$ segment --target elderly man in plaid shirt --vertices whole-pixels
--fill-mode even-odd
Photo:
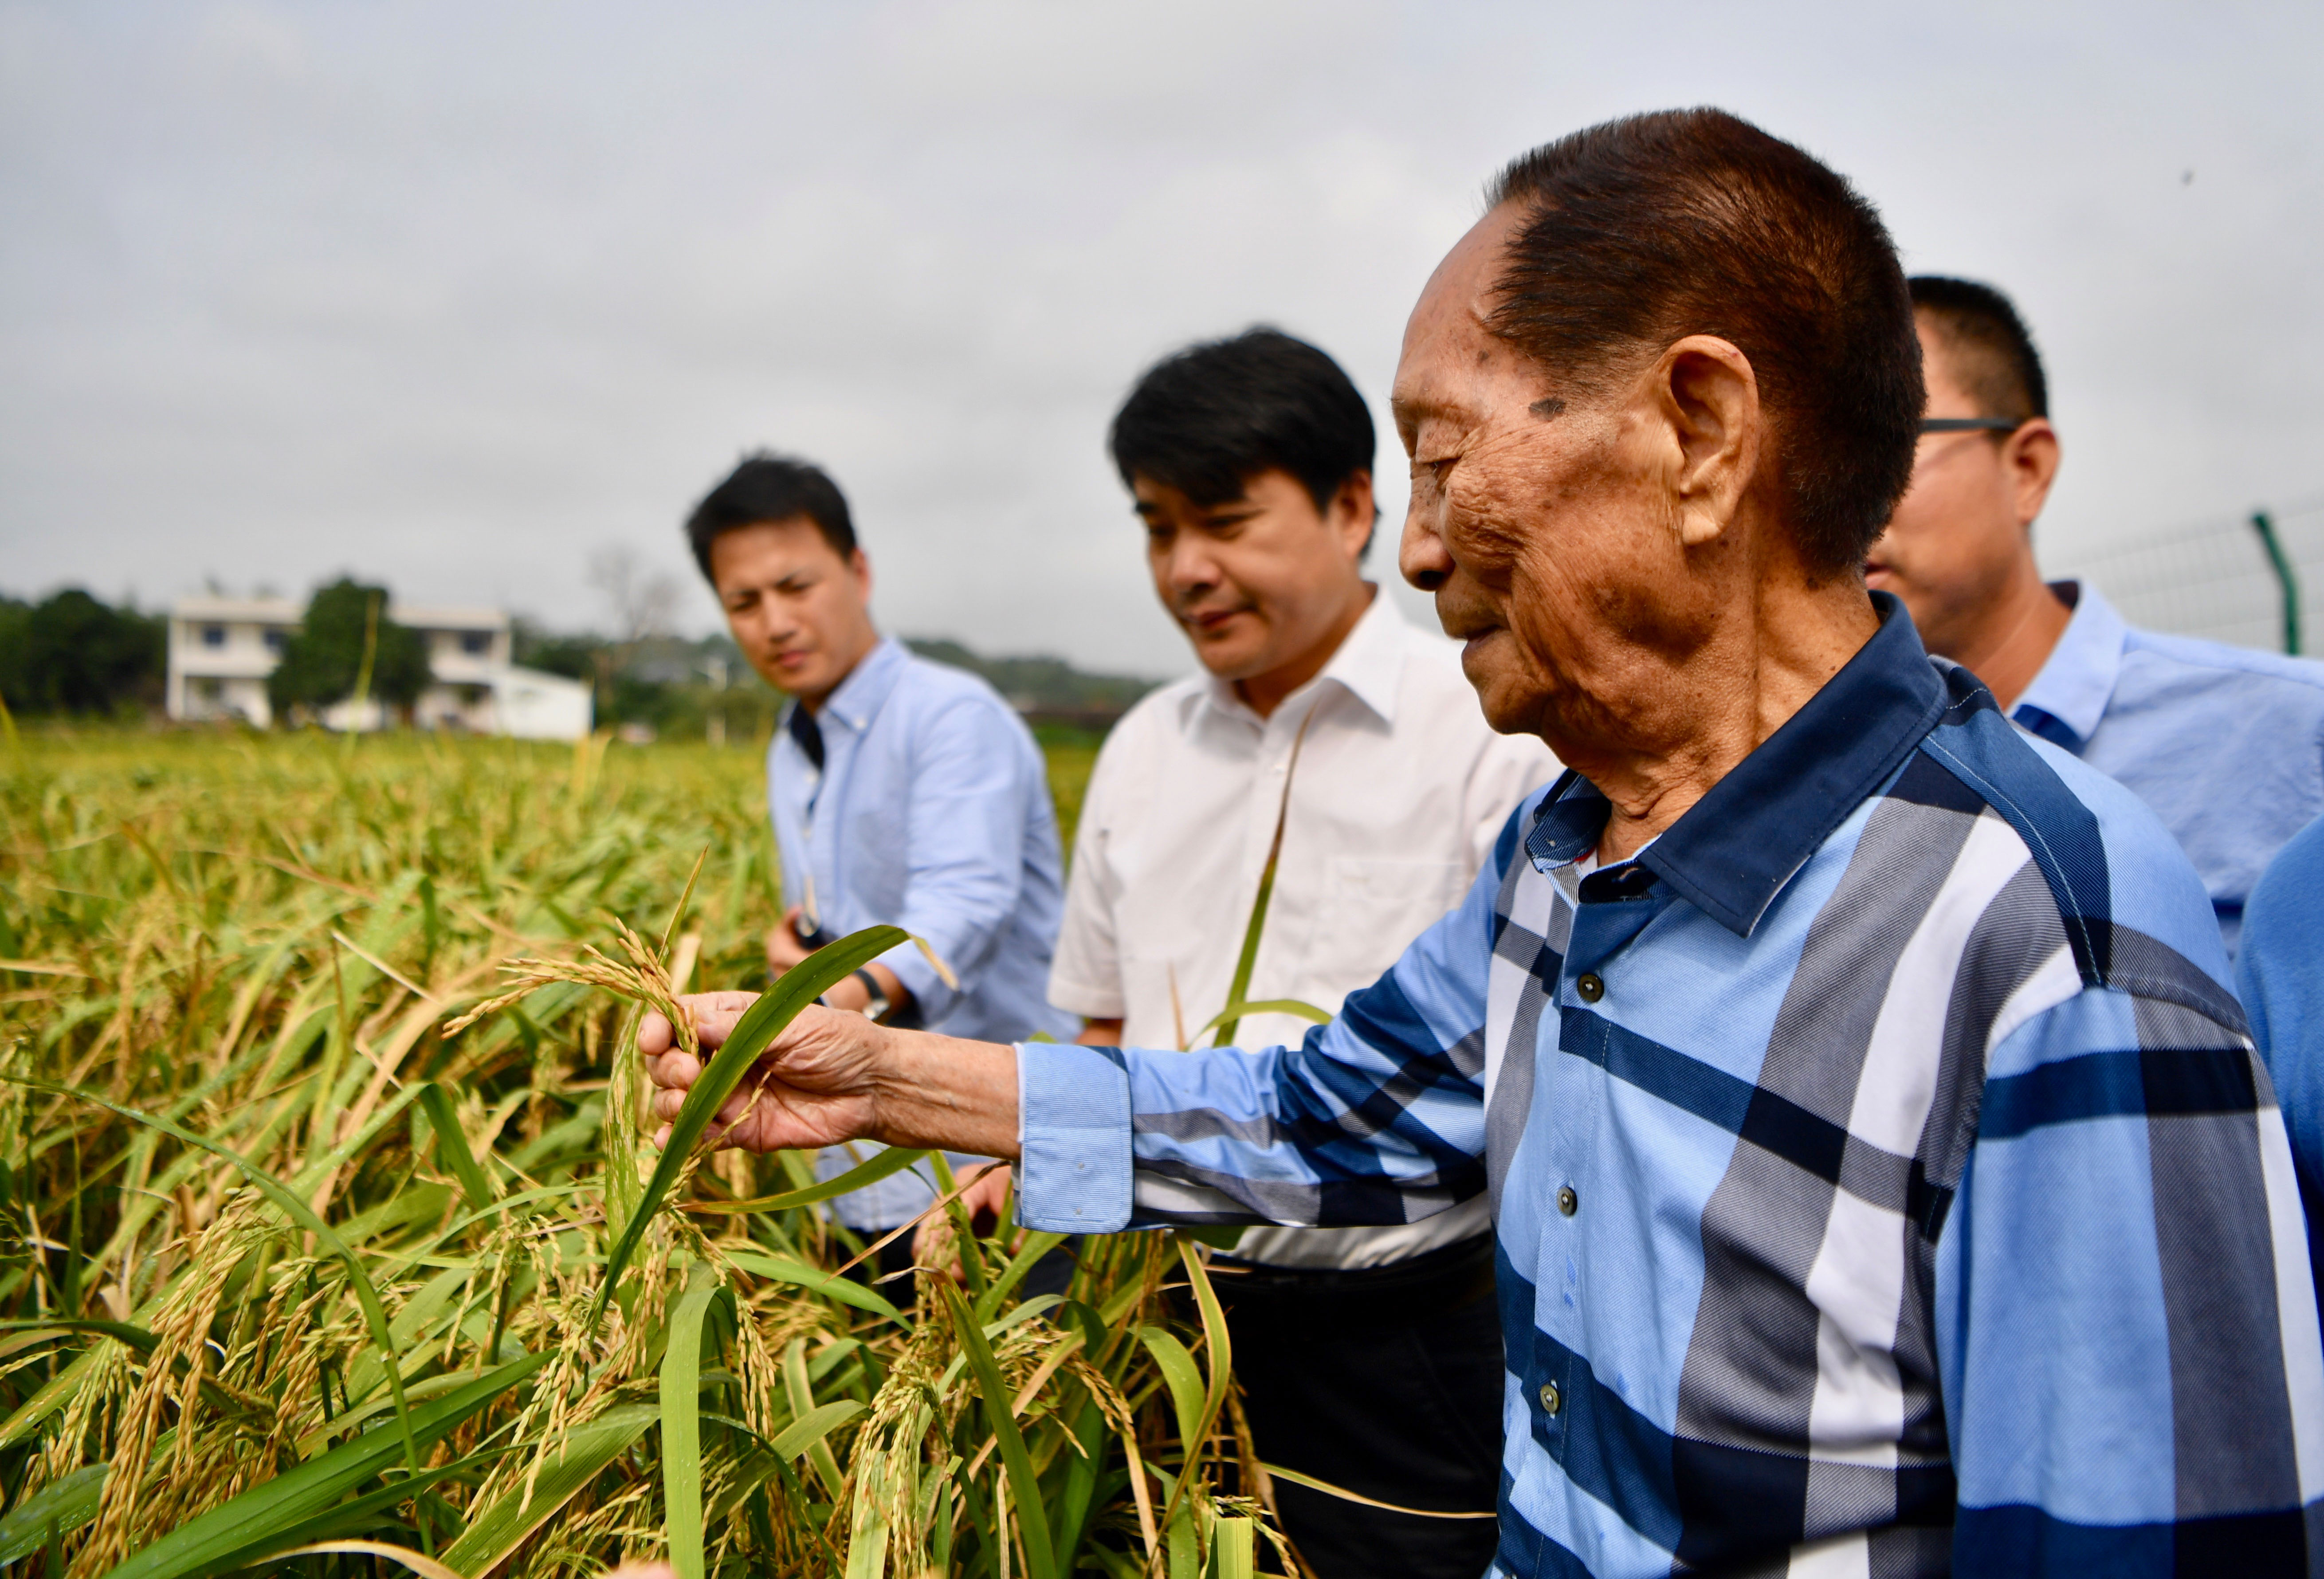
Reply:
[[[1401,568],[1434,596],[1492,723],[1542,735],[1572,771],[1520,807],[1466,900],[1299,1047],[1177,1054],[922,1038],[811,1010],[790,1027],[759,1072],[767,1094],[729,1140],[763,1148],[862,1137],[1018,1158],[1026,1223],[1082,1233],[1170,1222],[1406,1222],[1485,1194],[1493,1205],[1507,1365],[1499,1574],[2314,1574],[2324,1542],[2324,1360],[2286,1131],[2235,1000],[2206,894],[2171,836],[2127,790],[2007,723],[1973,674],[1925,655],[1900,605],[1863,586],[1861,559],[1907,480],[1923,397],[1906,285],[1877,216],[1832,171],[1734,117],[1707,110],[1641,116],[1580,132],[1518,160],[1428,285],[1407,329],[1395,404],[1415,476]],[[654,1060],[669,1114],[697,1066],[675,1053]],[[714,994],[693,1011],[714,1042],[749,999]]]

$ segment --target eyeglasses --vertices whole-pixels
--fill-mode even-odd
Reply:
[[[1925,419],[1919,423],[1919,432],[1923,435],[1971,431],[2014,432],[2024,424],[2020,420],[1998,418],[1972,417]]]

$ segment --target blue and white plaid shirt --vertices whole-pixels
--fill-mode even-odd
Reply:
[[[1499,1574],[2311,1573],[2324,1477],[2324,1361],[2286,1132],[2246,1032],[2206,894],[2169,836],[2121,786],[2010,727],[1968,671],[1927,659],[1899,607],[1884,596],[1880,632],[1803,709],[1635,859],[1575,877],[1609,816],[1604,798],[1572,774],[1521,807],[1465,902],[1299,1047],[1216,1055],[1022,1046],[1022,1220],[1055,1231],[1259,1219],[1321,1225],[1406,1221],[1486,1191],[1494,1205],[1507,1362]]]

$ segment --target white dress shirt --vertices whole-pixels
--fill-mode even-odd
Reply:
[[[1305,725],[1268,912],[1247,997],[1300,1000],[1334,1012],[1346,994],[1378,979],[1420,932],[1457,905],[1519,799],[1556,775],[1559,764],[1538,739],[1494,734],[1448,641],[1416,631],[1376,591],[1370,607],[1322,672],[1261,720],[1226,683],[1201,674],[1152,692],[1118,723],[1101,751],[1084,801],[1048,992],[1054,1006],[1092,1019],[1122,1019],[1124,1046],[1166,1048],[1212,1042],[1203,1026],[1224,1006],[1275,829],[1294,744]],[[1242,1259],[1293,1267],[1357,1268],[1396,1261],[1487,1231],[1482,1198],[1417,1223],[1376,1229],[1250,1229],[1233,1253]],[[1294,1015],[1244,1018],[1233,1039],[1251,1049],[1299,1039],[1309,1027]]]

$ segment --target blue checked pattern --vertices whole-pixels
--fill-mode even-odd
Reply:
[[[2324,1357],[2285,1129],[2246,1031],[2206,895],[2168,835],[2127,790],[2009,726],[1967,671],[1928,660],[1892,599],[1877,636],[1805,708],[1635,860],[1577,875],[1608,815],[1604,799],[1572,774],[1521,808],[1466,900],[1300,1048],[1201,1054],[1023,1046],[1023,1221],[1055,1231],[1249,1220],[1332,1225],[1408,1221],[1485,1192],[1494,1206],[1507,1364],[1500,1575],[2315,1573],[2324,1484]]]

